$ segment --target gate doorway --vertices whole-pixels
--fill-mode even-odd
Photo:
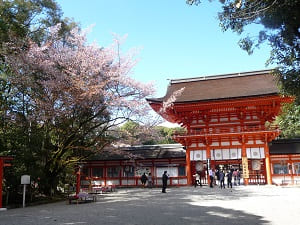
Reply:
[[[249,159],[248,162],[249,176],[248,183],[254,185],[261,185],[266,184],[266,177],[265,164],[263,159]],[[235,160],[233,161],[229,160],[227,161],[214,161],[213,164],[213,168],[217,169],[221,169],[225,171],[232,170],[230,171],[239,170],[241,179],[241,183],[243,184],[243,175],[242,164],[241,160]]]
[[[252,185],[262,185],[266,184],[266,178],[265,163],[263,159],[249,159],[248,161],[249,176],[248,183]],[[240,184],[243,185],[243,177],[242,162],[239,158],[238,160],[221,160],[223,161],[216,160],[212,160],[211,163],[211,167],[216,170],[216,169],[220,170],[221,168],[225,172],[229,170],[233,171],[235,170],[239,170],[241,179],[240,180]],[[207,184],[207,166],[206,161],[191,161],[191,172],[193,176],[197,172],[197,163],[201,162],[203,166],[200,172],[201,172],[201,178],[202,184]],[[192,183],[194,186],[194,179],[192,179]],[[232,181],[234,185],[234,178]]]

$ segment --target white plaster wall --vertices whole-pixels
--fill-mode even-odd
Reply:
[[[229,146],[230,144],[230,142],[221,142],[221,146]]]
[[[240,145],[242,144],[238,141],[232,141],[232,145]]]
[[[213,146],[219,146],[219,142],[214,142],[210,145]]]
[[[220,118],[220,120],[221,122],[226,121],[228,121],[228,118]]]

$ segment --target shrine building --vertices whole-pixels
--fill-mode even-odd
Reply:
[[[146,145],[123,147],[108,147],[88,160],[83,163],[80,173],[80,185],[78,189],[93,192],[102,187],[112,186],[121,187],[134,187],[141,186],[141,176],[145,173],[148,177],[151,172],[154,187],[162,185],[161,177],[164,171],[168,171],[169,176],[168,185],[175,186],[183,186],[187,184],[186,171],[185,150],[181,144],[163,144],[161,145]]]
[[[186,159],[186,152],[185,147],[180,144],[161,144],[159,145],[145,145],[122,147],[110,147],[105,149],[86,161],[82,163],[78,178],[76,190],[79,192],[96,192],[103,188],[112,186],[119,187],[141,187],[141,177],[143,173],[152,175],[153,187],[161,187],[162,183],[162,173],[167,170],[169,176],[168,183],[169,186],[187,186]],[[272,184],[277,185],[300,185],[300,138],[296,139],[285,139],[273,140],[269,145],[271,166]],[[248,159],[256,165],[250,164],[249,181],[250,184],[266,184],[265,170],[262,156],[247,152]],[[237,159],[218,160],[216,164],[221,165],[241,167],[241,159]],[[202,171],[202,184],[207,185],[207,177],[204,175],[208,172],[204,169]],[[195,166],[195,162],[199,162],[206,163],[201,161],[191,161],[193,169]],[[241,184],[245,183],[242,176]]]
[[[169,176],[168,185],[173,186],[180,186],[191,185],[194,181],[192,175],[201,170],[203,184],[208,184],[207,168],[239,169],[242,175],[241,184],[265,184],[288,185],[300,184],[300,139],[281,140],[277,138],[280,132],[278,128],[270,124],[280,112],[282,104],[292,102],[293,98],[280,95],[276,82],[270,70],[259,71],[195,78],[171,80],[165,97],[152,99],[147,99],[152,108],[170,122],[176,122],[185,128],[186,132],[174,134],[174,139],[181,144],[158,145],[149,145],[109,148],[94,156],[82,164],[78,174],[78,189],[92,192],[104,186],[131,187],[141,186],[140,178],[143,173],[152,174],[153,186],[161,186],[161,178],[163,171],[168,171]],[[183,91],[174,98],[173,93],[179,90]],[[163,102],[170,102],[169,99],[173,99],[172,103],[167,105]]]
[[[277,126],[271,125],[275,118],[281,111],[282,104],[292,102],[293,98],[289,96],[284,96],[280,95],[276,80],[271,70],[258,71],[199,77],[195,78],[179,79],[171,80],[165,96],[161,98],[156,98],[146,99],[153,109],[169,122],[180,124],[186,131],[183,133],[178,133],[174,135],[174,139],[185,147],[186,151],[186,167],[187,185],[192,184],[192,175],[197,171],[206,170],[210,168],[240,169],[242,174],[244,184],[246,185],[259,178],[267,184],[272,184],[271,160],[269,148],[269,143],[279,135],[280,131]],[[171,104],[165,104],[171,101]]]

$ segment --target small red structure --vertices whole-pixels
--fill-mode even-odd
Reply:
[[[274,184],[279,185],[300,185],[300,138],[295,138],[293,139],[284,139],[274,140],[269,144],[271,161],[272,169],[272,180]]]
[[[76,173],[76,195],[77,197],[80,191],[80,186],[81,172],[81,166],[78,166],[78,171]]]
[[[171,80],[166,94],[163,98],[147,99],[151,107],[158,113],[168,121],[177,123],[186,129],[186,133],[181,133],[175,134],[174,139],[186,147],[186,166],[188,184],[192,184],[192,175],[195,171],[197,166],[201,168],[235,167],[241,169],[245,184],[255,180],[260,177],[268,184],[272,184],[272,179],[269,148],[268,143],[275,139],[280,133],[278,127],[270,125],[281,110],[282,103],[292,102],[293,98],[289,96],[281,96],[278,89],[276,80],[271,70],[249,72],[184,79]],[[180,90],[184,90],[181,94],[177,96],[175,101],[166,108],[164,103],[173,98],[175,93]]]
[[[13,159],[12,157],[6,157],[0,156],[0,210],[2,207],[2,193],[3,185],[2,187],[3,183],[2,185],[3,181],[3,168],[7,166],[10,166],[10,163],[7,162]]]

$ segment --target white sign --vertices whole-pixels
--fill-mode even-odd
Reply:
[[[243,178],[249,178],[249,172],[248,165],[248,161],[247,157],[242,157],[242,164],[243,174]]]
[[[22,175],[21,178],[21,184],[30,184],[30,176],[28,175]]]
[[[165,172],[163,171],[167,171],[167,175],[170,177],[178,177],[178,167],[157,167],[156,169],[156,173],[157,177],[162,177],[163,173]]]
[[[252,163],[252,169],[255,170],[260,170],[261,169],[261,165],[260,160],[253,160]]]
[[[194,167],[196,167],[196,171],[202,171],[204,167],[203,163],[201,162],[196,162],[196,166]]]

